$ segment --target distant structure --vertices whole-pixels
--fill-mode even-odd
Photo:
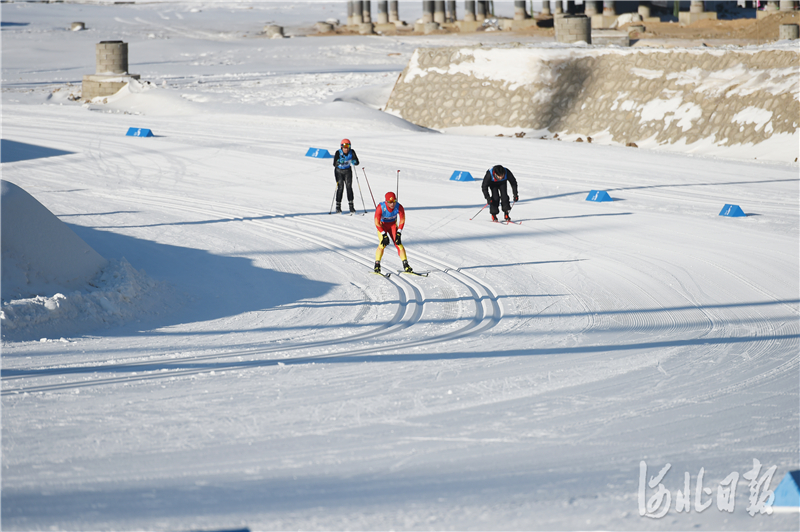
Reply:
[[[88,101],[94,98],[110,96],[116,93],[132,79],[139,79],[140,75],[128,73],[128,45],[122,41],[102,41],[96,45],[96,73],[92,75],[84,75],[82,83],[82,99]]]
[[[514,18],[495,17],[494,2],[486,0],[465,0],[462,19],[458,19],[456,0],[421,0],[422,16],[412,24],[408,25],[399,18],[398,1],[377,1],[377,19],[372,18],[372,2],[368,0],[347,0],[347,25],[363,34],[380,33],[394,33],[398,30],[412,30],[416,33],[431,33],[439,30],[465,32],[474,32],[489,26],[504,30],[517,30],[534,27],[545,21],[550,26],[558,25],[558,18],[566,16],[585,16],[591,21],[590,30],[616,28],[620,15],[632,13],[629,22],[641,25],[660,22],[661,18],[651,14],[655,9],[664,12],[665,4],[672,6],[673,2],[640,1],[636,2],[605,0],[586,0],[582,2],[555,0],[543,0],[529,3],[525,0],[514,0]],[[701,20],[717,20],[717,11],[706,11],[704,0],[690,0],[688,11],[677,12],[680,25],[688,25]],[[757,18],[797,9],[798,0],[782,0],[762,2],[764,9],[757,11]],[[754,7],[755,1],[737,2],[739,7]],[[563,35],[571,34],[576,29],[574,20]],[[541,12],[533,13],[534,4],[541,5]],[[600,44],[622,44],[606,40]],[[583,20],[579,32],[583,34]],[[680,2],[684,7],[687,2]]]

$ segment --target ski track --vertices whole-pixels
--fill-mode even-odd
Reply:
[[[408,349],[424,347],[487,331],[499,323],[502,315],[496,291],[473,276],[458,271],[455,266],[422,253],[416,253],[422,262],[437,268],[446,276],[467,288],[474,306],[473,315],[461,328],[414,341],[402,339],[364,348],[350,348],[334,354],[314,355],[268,360],[257,358],[245,360],[241,357],[257,357],[261,355],[292,352],[379,339],[419,324],[424,311],[427,299],[422,290],[407,277],[395,276],[386,280],[396,287],[399,300],[395,314],[389,321],[368,331],[343,337],[293,345],[187,357],[178,357],[173,353],[157,356],[149,356],[144,361],[102,365],[103,372],[141,367],[144,371],[149,366],[177,366],[211,360],[227,360],[235,357],[241,360],[227,366],[221,365],[214,371],[222,371],[271,365],[304,362],[335,357],[354,357],[393,351],[399,348]],[[135,195],[138,202],[167,209],[225,218],[231,221],[240,221],[322,246],[358,264],[371,268],[371,261],[351,251],[347,241],[337,244],[322,242],[305,231],[283,226],[278,223],[286,214],[269,211],[249,211],[243,214],[239,206],[183,198],[164,201],[163,196],[156,197],[139,191]],[[114,377],[55,384],[14,388],[3,387],[2,395],[60,390],[81,387],[159,379],[166,379],[209,372],[208,367],[199,369],[187,369],[130,377]],[[365,241],[373,242],[374,238],[366,236],[363,232],[346,229],[339,225],[313,220],[294,220],[295,225],[319,227]],[[48,368],[32,368],[31,372],[39,376],[85,373],[93,367],[77,364]],[[31,374],[3,377],[2,382],[30,378]],[[104,194],[105,199],[121,200],[121,197]],[[270,216],[274,221],[260,220]]]

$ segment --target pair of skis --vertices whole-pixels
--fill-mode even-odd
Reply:
[[[413,272],[407,272],[403,270],[397,270],[397,273],[401,274],[412,275],[423,277],[427,277],[430,273],[426,271],[422,272],[411,271]],[[373,271],[373,273],[380,275],[388,279],[391,276],[392,272],[386,272],[380,271],[382,272]]]

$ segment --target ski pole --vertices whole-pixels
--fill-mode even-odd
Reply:
[[[398,168],[397,172],[396,187],[396,198],[399,203],[399,175],[400,171]]]
[[[361,190],[360,183],[357,173],[357,168],[355,172],[355,175],[359,190],[360,195],[362,200],[362,205],[364,208],[364,214],[368,213],[367,212],[364,201],[362,189]]]
[[[329,214],[332,214],[332,211],[334,202],[338,188],[338,181],[335,186],[334,192],[331,205],[329,212]]]
[[[370,184],[369,184],[366,172],[363,166],[362,169],[362,170],[365,176],[365,179],[367,183],[374,206],[377,208],[377,205],[375,201],[374,196],[372,193]]]
[[[490,203],[486,203],[474,216],[469,219],[472,220],[486,208],[489,204]]]

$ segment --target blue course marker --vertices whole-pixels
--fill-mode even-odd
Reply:
[[[800,470],[786,472],[786,474],[774,492],[775,499],[772,506],[779,506],[800,507]]]
[[[722,210],[719,214],[720,216],[735,217],[746,217],[746,215],[738,205],[726,204]]]
[[[609,194],[605,191],[591,190],[585,201],[604,202],[613,201]]]
[[[309,148],[306,154],[306,157],[321,158],[333,158],[333,154],[332,156],[327,149]]]
[[[126,136],[145,137],[155,137],[150,129],[138,128],[132,128],[132,127],[127,130]]]
[[[474,181],[473,176],[468,172],[458,171],[454,171],[449,180],[464,182],[469,181]]]

